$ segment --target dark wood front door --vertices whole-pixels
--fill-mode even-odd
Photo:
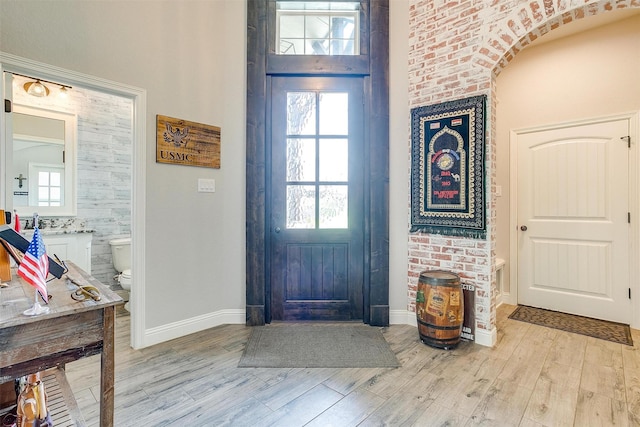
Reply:
[[[270,237],[271,241],[271,312],[273,320],[346,320],[363,319],[364,237],[363,78],[356,77],[272,77],[271,82],[271,184],[267,194],[271,209]]]

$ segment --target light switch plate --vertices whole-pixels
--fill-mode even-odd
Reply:
[[[212,193],[215,192],[215,180],[213,179],[204,179],[200,178],[199,180],[198,178],[198,192],[208,192]]]

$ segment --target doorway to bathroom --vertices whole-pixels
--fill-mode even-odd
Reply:
[[[82,219],[84,223],[80,225],[93,231],[92,250],[92,275],[108,285],[115,274],[110,258],[109,240],[116,236],[131,234],[133,242],[132,259],[133,281],[137,283],[130,297],[132,305],[131,324],[131,347],[138,348],[144,346],[144,260],[138,242],[144,242],[144,230],[135,224],[141,224],[144,217],[144,162],[145,94],[143,90],[43,64],[5,53],[0,53],[0,71],[3,76],[2,94],[5,101],[5,111],[9,112],[14,102],[24,104],[28,102],[41,109],[73,110],[79,118],[77,130],[81,140],[76,168],[78,179],[76,217],[52,217],[51,221],[63,226],[78,226],[76,221]],[[66,101],[58,100],[57,91],[44,99],[32,97],[21,92],[22,86],[14,85],[13,80],[17,74],[45,80],[66,86],[69,90]],[[4,172],[0,178],[2,192],[0,196],[5,207],[13,205],[8,197],[13,194],[13,179]],[[0,129],[11,131],[11,114],[3,114]],[[12,137],[3,133],[1,137],[2,153],[6,152]],[[7,155],[0,158],[0,169],[7,172]]]
[[[74,262],[105,285],[119,288],[114,280],[114,272],[108,240],[131,235],[132,150],[133,146],[132,111],[132,100],[119,95],[98,91],[74,84],[63,92],[55,85],[45,80],[43,84],[50,92],[49,96],[35,97],[23,90],[33,79],[5,71],[4,79],[12,88],[12,113],[6,113],[6,121],[12,124],[12,132],[6,135],[12,156],[7,162],[7,190],[6,207],[15,211],[25,223],[36,211],[40,219],[40,227],[46,234],[51,228],[62,232],[74,243],[81,236],[90,238],[88,247],[64,250],[58,245],[57,255]],[[54,117],[61,128],[59,140],[51,123]],[[45,236],[45,243],[50,251],[52,236]],[[24,176],[24,184],[15,180],[13,176]],[[128,292],[120,292],[124,299],[128,299]],[[69,258],[67,253],[77,255]],[[57,142],[64,141],[64,147]]]

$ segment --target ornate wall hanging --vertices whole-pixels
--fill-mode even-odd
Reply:
[[[486,96],[483,95],[429,106],[418,107],[411,110],[412,144],[411,185],[411,232],[419,231],[440,234],[478,238],[486,238],[486,217],[484,180],[485,116]]]
[[[157,114],[156,155],[156,162],[215,168],[220,168],[221,131],[220,127],[202,124],[185,120],[177,119]]]

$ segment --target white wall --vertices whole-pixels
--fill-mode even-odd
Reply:
[[[497,175],[496,184],[502,186],[503,196],[497,199],[497,256],[509,260],[509,211],[510,207],[509,190],[509,134],[510,130],[598,117],[640,110],[640,27],[640,14],[636,16],[557,40],[537,45],[521,51],[496,79],[497,111]],[[504,277],[508,279],[510,272],[508,261]]]
[[[390,157],[389,161],[390,177],[389,211],[390,247],[390,293],[389,298],[391,323],[407,323],[407,316],[415,317],[414,313],[408,313],[407,300],[407,266],[409,217],[408,212],[408,199],[410,178],[408,164],[408,157],[410,142],[410,114],[408,96],[408,72],[409,4],[409,0],[390,0],[390,127]]]
[[[23,1],[3,0],[0,4],[0,51],[63,68],[145,89],[147,93],[147,113],[146,216],[144,224],[147,240],[144,244],[146,263],[146,328],[156,328],[224,310],[244,311],[245,274],[244,261],[244,219],[245,41],[245,2],[233,0],[189,1]],[[215,169],[159,164],[155,162],[155,119],[158,114],[219,126],[222,133],[222,168]],[[196,193],[197,178],[216,179],[216,193]]]

